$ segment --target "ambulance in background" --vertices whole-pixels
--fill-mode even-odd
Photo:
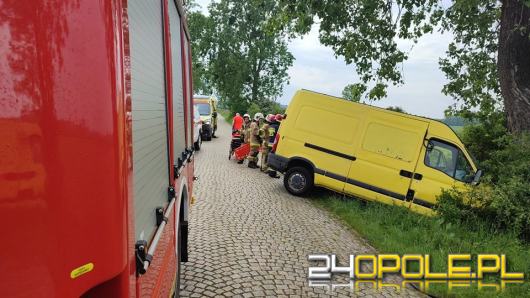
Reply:
[[[194,104],[198,109],[202,123],[202,139],[207,141],[211,141],[212,137],[214,137],[217,129],[217,120],[218,116],[217,109],[217,100],[214,96],[210,96],[194,95]]]
[[[0,219],[4,244],[0,254],[0,286],[3,297],[165,297],[178,296],[181,261],[187,261],[187,226],[194,179],[193,118],[190,39],[181,0],[142,0],[14,1],[0,0],[0,33],[2,60],[0,64]]]

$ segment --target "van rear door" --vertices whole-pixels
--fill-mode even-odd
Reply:
[[[376,200],[387,204],[410,205],[406,201],[413,198],[413,193],[409,192],[411,180],[420,178],[415,173],[417,162],[428,127],[428,122],[388,113],[375,113],[366,118],[365,127],[356,156],[356,160],[351,164],[344,190],[345,192],[371,200]]]
[[[350,164],[355,158],[355,149],[358,145],[358,135],[362,117],[358,109],[350,103],[344,100],[329,100],[329,96],[303,91],[299,91],[292,101],[287,112],[288,116],[282,126],[286,135],[282,135],[280,154],[290,157],[301,157],[313,162],[315,173],[315,184],[337,191],[343,191]]]

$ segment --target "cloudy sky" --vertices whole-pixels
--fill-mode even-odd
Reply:
[[[443,56],[451,37],[450,35],[433,34],[423,37],[411,50],[411,43],[404,41],[399,41],[400,48],[410,50],[409,59],[403,65],[405,84],[400,86],[391,86],[388,91],[388,95],[386,99],[369,103],[380,107],[399,106],[409,113],[434,118],[443,118],[443,113],[446,108],[453,103],[452,99],[442,94],[441,90],[446,80],[443,74],[438,67],[438,58]],[[279,99],[279,103],[288,104],[296,90],[307,89],[340,97],[344,87],[349,84],[358,82],[354,67],[346,64],[342,57],[335,57],[332,50],[320,44],[318,38],[318,27],[314,26],[309,34],[289,42],[289,49],[295,58],[294,64],[289,68],[290,83],[284,87],[284,93]],[[197,2],[205,14],[210,0],[198,0]]]

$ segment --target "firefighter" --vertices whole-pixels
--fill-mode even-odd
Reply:
[[[250,140],[250,126],[251,122],[250,120],[250,116],[247,112],[243,117],[243,122],[240,132],[241,130],[241,134],[242,140],[244,144],[248,144]],[[238,160],[238,164],[242,164],[244,163],[244,159],[240,159],[242,160]]]
[[[245,115],[244,113],[243,119],[244,121],[241,129],[241,133],[243,137],[243,142],[245,143],[249,143],[249,130],[251,122],[251,119],[249,114],[247,112]]]
[[[268,153],[270,153],[274,144],[276,136],[278,132],[280,126],[280,122],[283,120],[283,116],[280,114],[276,114],[278,115],[273,115],[273,117],[271,117],[271,122],[269,126],[269,136],[268,149]],[[267,170],[269,170],[265,172],[268,173],[270,177],[275,178],[280,178],[279,174],[275,171],[269,168],[267,163],[266,166]]]
[[[268,171],[267,161],[268,155],[271,150],[272,144],[270,141],[271,129],[274,130],[271,126],[272,122],[274,121],[275,115],[271,114],[268,114],[265,119],[265,123],[263,125],[260,129],[260,137],[262,140],[262,154],[260,170],[263,172],[267,173]]]
[[[257,165],[258,159],[259,149],[262,141],[259,135],[260,127],[260,123],[263,118],[263,113],[257,113],[254,115],[254,119],[249,128],[249,134],[250,150],[249,154],[247,158],[249,160],[248,167],[251,168],[258,168],[258,163]]]
[[[236,132],[240,131],[244,121],[243,117],[241,117],[239,113],[236,113],[236,114],[233,119],[232,128],[232,132]]]

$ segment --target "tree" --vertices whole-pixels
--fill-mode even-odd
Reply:
[[[530,131],[530,25],[530,1],[504,0],[501,15],[501,24],[499,40],[498,63],[501,90],[505,105],[506,116],[508,124],[508,128],[513,132]]]
[[[346,62],[354,64],[363,84],[372,86],[367,92],[368,99],[380,99],[386,95],[386,89],[389,84],[399,85],[403,83],[401,64],[408,59],[408,52],[398,47],[397,39],[416,41],[421,37],[437,30],[442,32],[449,31],[454,37],[447,50],[447,56],[440,59],[440,67],[450,81],[441,91],[452,96],[458,101],[451,109],[465,116],[474,115],[485,118],[499,110],[505,110],[511,132],[530,131],[530,25],[529,0],[455,0],[449,3],[439,0],[377,0],[299,1],[279,0],[283,13],[271,23],[271,27],[301,34],[308,32],[316,19],[320,20],[320,43],[331,47],[337,55],[343,56]],[[481,113],[468,113],[478,108]]]
[[[390,106],[385,109],[396,112],[405,113],[406,113],[404,109],[398,106]]]
[[[361,98],[363,94],[366,90],[366,88],[363,84],[357,83],[355,84],[350,84],[345,87],[344,88],[342,92],[342,97],[350,101],[356,102],[360,102]]]
[[[245,111],[253,102],[261,108],[282,94],[283,86],[288,80],[287,70],[292,65],[294,58],[288,50],[285,35],[279,31],[268,30],[265,26],[278,9],[277,2],[273,0],[253,0],[247,1],[221,0],[213,3],[209,6],[209,16],[205,16],[195,12],[193,25],[198,25],[202,29],[192,31],[192,38],[194,42],[194,54],[201,56],[197,58],[199,71],[197,80],[207,82],[207,86],[215,90],[223,102],[232,112],[239,111]]]
[[[195,94],[203,94],[208,95],[213,93],[213,90],[210,77],[208,70],[208,61],[207,57],[208,49],[211,43],[211,37],[213,30],[213,25],[210,18],[197,11],[189,11],[197,7],[196,3],[192,1],[187,2],[188,18],[188,26],[191,37],[193,80],[193,88]]]

